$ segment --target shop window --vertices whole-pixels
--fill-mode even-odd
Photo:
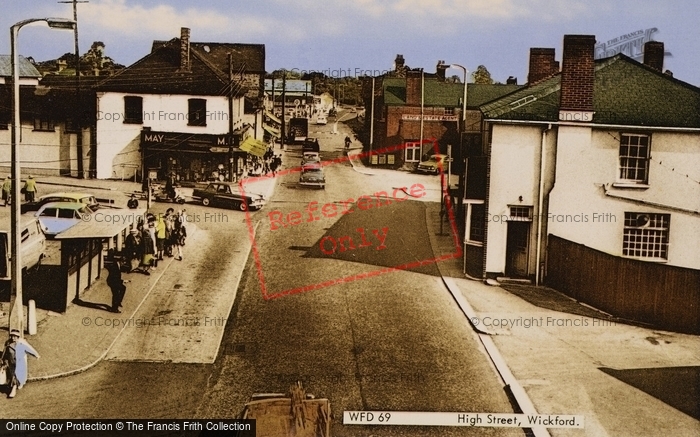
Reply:
[[[188,99],[188,125],[193,126],[206,126],[206,99]]]
[[[124,96],[124,123],[133,124],[143,124],[143,98],[138,96]]]

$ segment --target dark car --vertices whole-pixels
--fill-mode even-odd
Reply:
[[[304,142],[302,148],[302,152],[320,152],[320,146],[318,140],[319,139],[308,137]]]
[[[213,182],[203,189],[194,189],[192,197],[200,200],[204,206],[213,206],[239,209],[243,211],[248,210],[259,210],[264,206],[265,202],[263,196],[258,194],[241,195],[237,184],[228,182]]]

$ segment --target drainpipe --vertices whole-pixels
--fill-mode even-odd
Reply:
[[[536,257],[536,286],[539,286],[541,281],[540,273],[541,269],[541,259],[542,241],[541,243],[542,234],[544,190],[544,179],[545,157],[545,148],[547,132],[551,129],[552,125],[550,123],[546,129],[542,129],[542,135],[540,155],[540,171],[539,178],[538,201],[537,226]]]

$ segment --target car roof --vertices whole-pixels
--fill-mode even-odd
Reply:
[[[39,197],[40,200],[47,198],[54,197],[59,197],[70,198],[78,200],[82,199],[86,197],[94,197],[94,195],[88,193],[78,192],[56,192]]]
[[[40,210],[44,210],[50,208],[65,209],[69,209],[78,210],[88,206],[87,204],[78,202],[49,202],[42,206]]]

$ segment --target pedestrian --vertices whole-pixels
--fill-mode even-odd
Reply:
[[[141,265],[142,272],[147,275],[150,275],[150,270],[155,269],[154,264],[154,257],[156,250],[155,235],[151,231],[151,229],[155,230],[154,227],[155,222],[149,220],[148,224],[142,229],[141,236],[141,252],[142,256]]]
[[[346,136],[344,142],[345,140],[345,149],[349,149],[350,146],[352,141],[349,136]]]
[[[6,341],[2,356],[2,364],[6,366],[8,379],[10,387],[10,392],[7,398],[14,398],[16,394],[16,390],[22,388],[26,383],[28,375],[27,353],[38,359],[40,358],[38,352],[25,340],[20,337],[20,331],[16,329],[12,329],[8,340]]]
[[[156,254],[156,261],[163,260],[163,256],[165,247],[166,233],[166,225],[164,216],[161,214],[159,214],[156,220],[155,226],[156,242],[157,253]]]
[[[6,206],[11,203],[12,175],[8,175],[6,179],[4,181],[2,187],[2,198],[4,202],[4,206]]]
[[[136,271],[141,260],[140,251],[140,233],[138,228],[133,228],[127,236],[125,240],[125,244],[124,255],[128,274],[129,273]]]
[[[183,249],[182,249],[185,244],[187,234],[184,222],[184,211],[176,217],[174,223],[173,236],[174,246],[177,250],[177,255],[176,259],[182,262],[183,256]]]
[[[137,199],[135,194],[132,194],[127,204],[127,207],[130,209],[137,209],[139,205],[138,199]]]
[[[37,191],[36,180],[29,174],[24,186],[25,200],[28,202],[34,202]]]
[[[106,281],[112,292],[112,301],[111,312],[118,313],[122,313],[119,309],[122,305],[122,303],[126,290],[125,282],[130,282],[122,280],[121,264],[118,258],[112,256],[112,261],[108,265],[108,276]]]
[[[174,208],[168,208],[165,215],[164,219],[166,230],[165,235],[165,239],[164,246],[165,244],[164,252],[166,256],[171,257],[173,256],[173,242],[172,235],[174,227]]]

